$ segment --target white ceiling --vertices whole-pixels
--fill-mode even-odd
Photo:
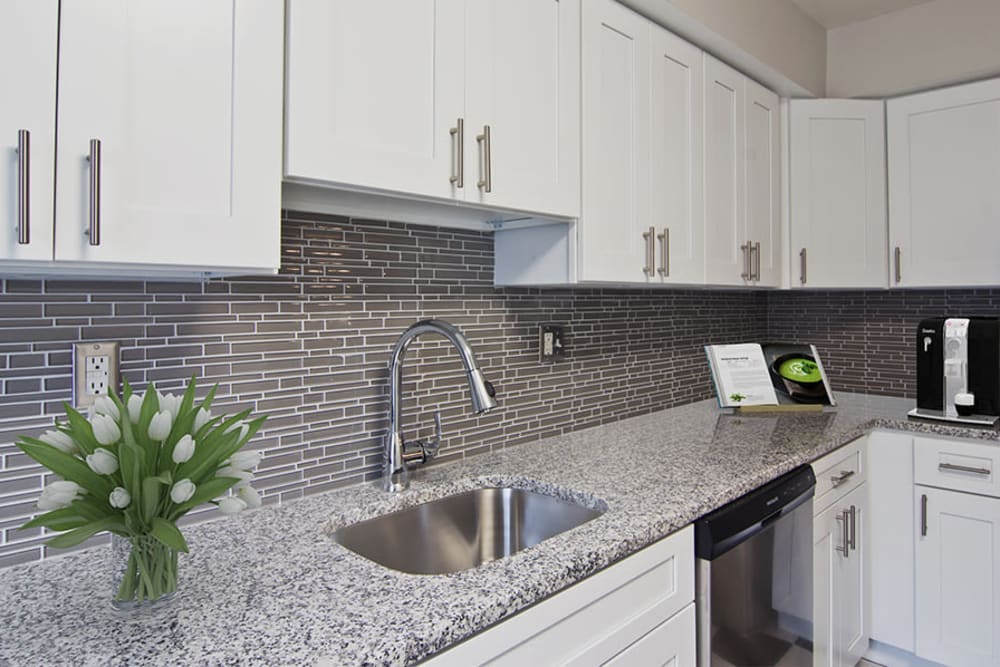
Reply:
[[[924,3],[932,0],[792,0],[802,10],[825,28],[830,29],[865,20],[878,16]]]

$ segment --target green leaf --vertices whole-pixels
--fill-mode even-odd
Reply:
[[[74,529],[86,524],[90,520],[86,517],[81,515],[74,504],[67,507],[51,511],[36,517],[19,527],[18,530],[23,530],[42,526],[55,531],[62,531]]]
[[[217,382],[209,391],[206,396],[204,400],[200,403],[199,407],[204,409],[209,410],[216,393],[219,387]]]
[[[178,412],[178,418],[190,412],[193,408],[195,398],[196,384],[196,376],[192,375],[191,379],[183,396]]]
[[[182,534],[173,522],[172,523],[160,517],[153,518],[151,535],[164,545],[177,551],[188,553],[188,547]]]
[[[71,435],[85,454],[92,454],[96,448],[100,446],[93,434],[93,430],[92,426],[88,420],[68,403],[64,403],[63,405],[70,428]]]
[[[175,520],[193,508],[199,505],[222,495],[241,480],[237,478],[229,477],[216,477],[202,484],[197,486],[195,493],[189,500],[175,507],[169,514],[171,519]]]
[[[126,441],[121,443],[118,453],[119,465],[124,487],[133,494],[133,502],[139,502],[138,494],[144,466],[144,452],[133,442]]]
[[[105,518],[89,523],[53,538],[47,542],[48,545],[57,548],[65,548],[77,545],[92,536],[102,531],[116,529],[116,528],[125,529],[120,518],[116,517],[105,517]]]
[[[161,491],[160,486],[165,483],[158,477],[146,477],[142,483],[142,518],[144,522],[149,523],[152,519],[161,500]]]
[[[22,437],[16,444],[25,454],[51,471],[67,480],[74,481],[87,491],[105,502],[113,486],[112,479],[94,473],[83,461],[39,440],[32,438]]]

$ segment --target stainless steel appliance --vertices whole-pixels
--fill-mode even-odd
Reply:
[[[908,413],[914,417],[992,426],[1000,419],[1000,320],[993,318],[930,318],[919,322],[916,336],[917,380],[917,408]]]
[[[808,465],[798,468],[704,517],[695,522],[697,639],[699,667],[761,666],[812,667],[812,502],[816,477]]]

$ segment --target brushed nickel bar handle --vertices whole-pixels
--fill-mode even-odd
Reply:
[[[647,276],[653,276],[654,272],[655,256],[655,250],[654,246],[655,240],[655,228],[650,226],[647,231],[642,234],[645,244],[645,264],[643,268],[643,273]]]
[[[477,187],[487,193],[492,192],[491,163],[491,129],[489,125],[484,125],[483,133],[476,136],[481,152],[481,158],[483,163],[482,172],[483,176],[477,183]]]
[[[944,462],[938,464],[938,469],[942,471],[956,471],[969,473],[978,475],[989,476],[991,473],[991,469],[986,468],[966,466]]]
[[[897,245],[894,250],[894,260],[895,280],[896,284],[901,282],[901,248]]]
[[[760,281],[760,253],[761,243],[758,241],[753,243],[751,250],[751,259],[752,263],[751,274],[751,280]],[[754,256],[757,259],[754,261]]]
[[[101,140],[91,138],[89,146],[89,155],[88,159],[90,164],[89,191],[90,196],[87,234],[89,238],[89,246],[99,246],[101,242]]]
[[[927,536],[928,532],[928,496],[925,494],[921,494],[921,536]]]
[[[661,276],[665,277],[669,277],[670,273],[669,254],[669,243],[670,245],[669,228],[664,227],[662,234],[656,235],[661,244],[661,265],[658,271]]]
[[[853,504],[849,509],[850,523],[850,548],[855,551],[857,550],[856,541],[856,529],[857,509]]]
[[[842,537],[843,547],[835,546],[834,549],[842,554],[845,558],[849,558],[849,527],[848,523],[849,519],[849,510],[844,509],[836,516],[836,520],[842,524]]]
[[[739,246],[740,249],[743,254],[744,271],[740,274],[742,279],[746,280],[750,280],[751,277],[749,255],[750,249],[750,243],[748,242]]]
[[[30,245],[30,131],[22,128],[18,133],[17,153],[18,157],[17,178],[17,233],[19,245]]]
[[[831,483],[834,488],[838,487],[847,481],[851,477],[857,472],[853,470],[843,470],[845,471],[840,471],[839,475],[831,477]]]
[[[807,248],[802,248],[799,253],[800,257],[800,284],[804,285],[807,281]]]
[[[461,190],[464,186],[464,117],[457,118],[456,126],[449,130],[454,148],[456,152],[456,158],[455,163],[457,167],[457,174],[451,174],[449,181]]]

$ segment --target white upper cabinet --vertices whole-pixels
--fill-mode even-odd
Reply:
[[[579,0],[383,0],[375,3],[346,0],[289,0],[284,176],[292,181],[454,200],[489,206],[571,217],[579,215]]]
[[[439,197],[452,197],[462,192],[456,177],[461,160],[456,150],[464,137],[451,134],[465,114],[464,95],[465,67],[465,3],[461,0],[408,0],[365,2],[350,0],[292,0],[288,1],[285,133],[285,175],[290,178],[389,190]],[[476,183],[466,182],[463,187],[474,187]]]
[[[707,54],[705,59],[705,234],[706,282],[710,284],[777,286],[780,281],[780,206],[779,97]]]
[[[3,155],[0,168],[0,260],[50,260],[52,256],[53,184],[55,140],[55,113],[58,16],[58,0],[9,0],[0,4],[0,86],[5,92],[0,108],[0,149]]]
[[[186,266],[225,269],[277,269],[280,256],[280,96],[283,10],[279,2],[206,3],[199,0],[134,3],[120,0],[61,4],[55,260],[62,261]]]
[[[611,0],[585,0],[583,10],[583,178],[583,207],[579,229],[579,279],[587,281],[625,282],[644,282],[655,274],[652,264],[653,239],[650,235],[649,196],[650,22]]]
[[[790,149],[790,258],[792,287],[885,287],[887,283],[887,240],[884,111],[882,100],[793,100],[789,103]]]
[[[902,287],[1000,285],[1000,145],[1000,78],[888,100],[889,237],[892,260],[890,285]]]

